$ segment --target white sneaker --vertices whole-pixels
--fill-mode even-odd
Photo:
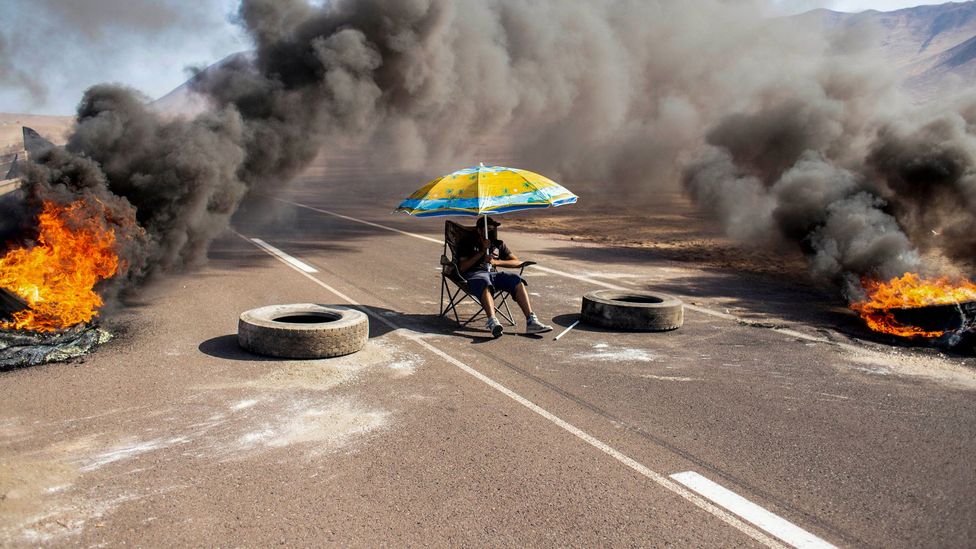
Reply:
[[[486,325],[486,329],[491,332],[493,337],[497,339],[502,336],[504,332],[503,327],[496,317],[489,317]]]
[[[526,334],[532,334],[545,333],[553,330],[552,326],[541,323],[534,313],[527,318]]]

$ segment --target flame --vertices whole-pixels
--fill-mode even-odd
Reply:
[[[907,273],[903,276],[886,282],[865,279],[862,283],[868,295],[865,300],[851,304],[851,308],[859,313],[871,329],[880,332],[905,337],[920,337],[931,338],[943,336],[945,332],[927,331],[917,327],[899,323],[890,310],[894,309],[904,309],[938,305],[948,305],[972,301],[976,301],[976,284],[968,280],[953,280],[948,277],[929,279],[923,278],[916,274]]]
[[[116,238],[114,230],[105,228],[104,221],[109,216],[106,207],[98,201],[80,200],[65,206],[46,201],[38,218],[39,231],[36,246],[13,249],[0,259],[0,286],[23,298],[29,305],[29,309],[14,313],[12,321],[0,323],[0,329],[18,329],[47,332],[56,331],[89,321],[97,315],[104,301],[93,289],[98,281],[110,278],[119,272],[120,262],[115,250]]]

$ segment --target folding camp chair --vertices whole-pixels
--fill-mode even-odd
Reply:
[[[463,226],[448,219],[445,223],[444,249],[441,258],[441,295],[440,316],[445,317],[449,312],[453,313],[455,320],[464,327],[485,314],[478,295],[474,295],[459,268],[458,248],[466,238],[476,239],[479,230],[475,227]],[[497,313],[512,326],[517,326],[508,304],[509,293],[491,287]],[[478,306],[479,310],[465,320],[462,320],[456,307],[467,299],[473,300]],[[531,261],[525,261],[519,265],[519,275],[521,276],[525,268],[536,263]],[[489,239],[498,240],[495,228],[489,228]]]

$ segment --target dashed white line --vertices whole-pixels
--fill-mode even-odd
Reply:
[[[692,471],[670,474],[671,478],[720,506],[789,544],[795,547],[807,549],[824,549],[835,548],[835,546],[776,515],[716,483]]]
[[[391,227],[341,214],[331,211],[322,209],[291,201],[275,197],[269,197],[277,201],[310,210],[362,224],[379,228],[412,237],[432,242],[438,244],[443,244],[443,240],[405,231]]]
[[[266,251],[305,273],[316,273],[319,271],[311,266],[289,255],[277,248],[257,238],[251,239],[251,241],[258,246]]]
[[[419,333],[398,326],[389,320],[364,307],[353,299],[290,262],[257,242],[238,233],[241,238],[260,247],[319,286],[327,290],[346,302],[358,308],[374,319],[386,325],[395,333],[420,346],[545,419],[668,490],[682,497],[698,507],[768,547],[783,548],[783,544],[729,512],[699,496],[666,476],[654,471],[577,427],[562,419],[494,380],[424,340]]]

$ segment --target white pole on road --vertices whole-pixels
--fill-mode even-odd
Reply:
[[[554,338],[554,342],[558,340],[580,323],[580,320],[577,320],[568,327],[562,332]]]

